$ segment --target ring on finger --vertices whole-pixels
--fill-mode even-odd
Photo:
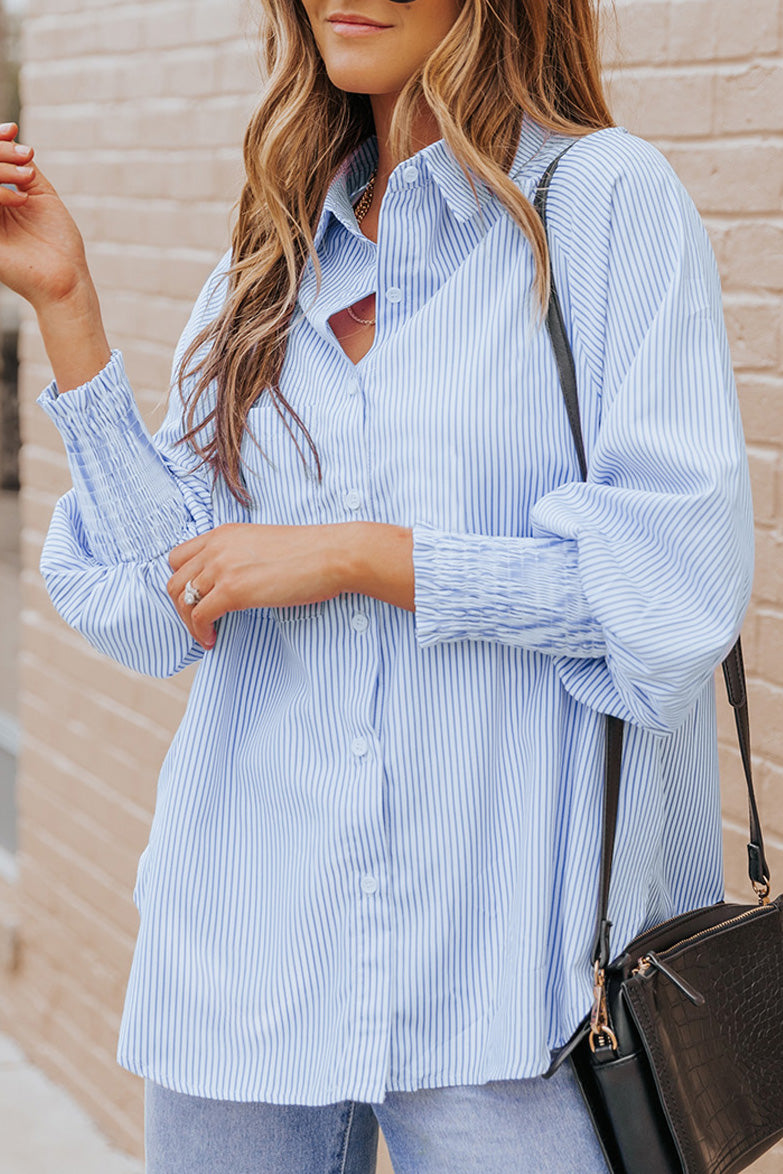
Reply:
[[[202,596],[198,589],[192,581],[193,580],[188,580],[185,586],[183,594],[183,601],[188,606],[192,606],[199,602],[202,598]]]

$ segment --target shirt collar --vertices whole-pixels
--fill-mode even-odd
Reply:
[[[394,169],[388,180],[388,189],[407,188],[430,178],[436,183],[454,216],[462,222],[474,217],[494,195],[479,179],[473,178],[477,195],[442,137],[421,149]],[[377,136],[373,133],[362,141],[343,161],[333,177],[327,192],[314,236],[314,248],[318,249],[333,217],[355,234],[358,230],[352,206],[368,179],[378,159]],[[517,179],[552,134],[524,112],[519,140],[508,175]]]

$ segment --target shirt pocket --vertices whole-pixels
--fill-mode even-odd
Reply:
[[[288,624],[321,618],[323,612],[324,602],[320,601],[313,603],[282,607],[274,607],[271,610],[281,624]]]
[[[287,419],[290,429],[266,393],[250,410],[247,430],[242,442],[242,460],[245,483],[252,500],[251,512],[257,520],[283,525],[315,524],[321,521],[320,498],[315,461],[305,435],[291,418]],[[299,395],[295,408],[317,441],[321,432],[316,413],[311,404],[302,403]]]

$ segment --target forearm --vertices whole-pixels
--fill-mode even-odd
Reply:
[[[85,384],[103,369],[110,358],[111,350],[104,331],[98,298],[89,275],[85,275],[75,286],[67,297],[36,308],[38,323],[57,386],[57,392],[61,394]]]
[[[345,562],[345,590],[364,594],[410,611],[415,611],[414,593],[413,542],[411,529],[391,524],[368,522],[348,523],[351,530]]]

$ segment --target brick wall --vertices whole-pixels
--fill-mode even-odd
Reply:
[[[111,1138],[137,1156],[142,1152],[142,1083],[115,1063],[116,1036],[137,922],[131,894],[138,856],[146,842],[159,766],[184,705],[193,669],[166,683],[135,676],[97,655],[54,614],[36,567],[55,499],[70,483],[61,440],[32,400],[51,377],[33,320],[27,314],[22,331],[22,457],[24,552],[20,715],[24,732],[20,771],[19,880],[0,893],[0,1022],[47,1072],[71,1089]],[[123,350],[132,383],[150,428],[160,423],[174,344],[203,280],[228,240],[230,208],[240,189],[239,146],[257,84],[248,12],[234,0],[114,0],[33,0],[26,26],[22,140],[35,144],[39,163],[64,196],[84,235],[110,341]],[[753,470],[758,546],[754,601],[745,632],[759,788],[776,893],[783,877],[783,809],[779,801],[783,756],[783,574],[783,501],[780,478],[783,437],[783,349],[780,308],[783,225],[783,4],[769,0],[626,0],[617,4],[619,35],[607,24],[607,63],[617,121],[654,142],[669,156],[705,218],[720,263],[726,312]],[[745,804],[731,734],[722,714],[727,875],[731,893],[745,898]],[[753,1169],[783,1173],[783,1155],[771,1154]]]
[[[62,441],[33,399],[52,376],[31,314],[26,314],[22,332],[23,621],[20,712],[24,733],[19,775],[19,880],[0,894],[7,924],[16,921],[18,942],[5,933],[5,957],[17,966],[0,974],[0,1020],[41,1067],[72,1091],[111,1138],[137,1156],[142,1152],[142,1084],[115,1062],[116,1037],[138,920],[131,896],[138,856],[146,843],[160,764],[183,709],[193,670],[161,683],[127,671],[93,652],[53,611],[36,567],[55,499],[70,485]],[[35,144],[38,163],[62,194],[82,231],[112,345],[123,349],[130,378],[147,423],[154,429],[162,419],[173,349],[199,288],[228,242],[231,207],[240,190],[240,142],[258,84],[247,10],[224,0],[160,0],[108,4],[79,0],[32,0],[24,35],[22,141]]]

